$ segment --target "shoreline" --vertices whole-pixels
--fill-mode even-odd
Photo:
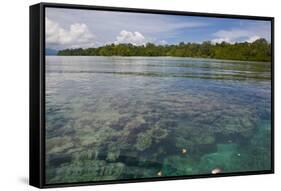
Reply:
[[[271,64],[273,62],[271,61],[262,61],[244,60],[240,60],[224,59],[214,58],[190,57],[172,56],[117,56],[119,55],[113,56],[101,56],[83,55],[44,55],[47,57],[100,57],[117,58],[162,58],[179,59],[184,59],[201,60],[211,61],[228,62],[234,62],[241,63],[245,62],[250,63],[267,63]]]

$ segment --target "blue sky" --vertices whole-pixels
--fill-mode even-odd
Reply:
[[[200,43],[204,41],[210,41],[213,43],[219,43],[223,41],[231,43],[247,41],[251,42],[259,38],[264,38],[270,41],[271,30],[269,21],[260,21],[240,19],[213,18],[207,17],[183,16],[151,14],[136,13],[118,12],[87,10],[52,8],[46,8],[46,48],[57,49],[74,48],[83,47],[81,48],[97,47],[113,43],[117,44],[122,43],[131,43],[135,45],[142,45],[148,42],[159,44],[176,44],[180,42],[195,42]]]

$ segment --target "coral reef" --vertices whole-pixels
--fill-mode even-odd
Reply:
[[[71,137],[53,137],[55,138],[47,139],[46,145],[46,152],[49,154],[59,153],[64,152],[73,147],[74,145],[73,141],[72,141]]]
[[[115,161],[119,158],[120,154],[120,150],[119,148],[120,144],[119,146],[115,144],[110,144],[108,147],[107,151],[107,155],[106,160],[110,161],[111,162]]]
[[[110,180],[114,178],[118,178],[121,174],[122,175],[125,169],[125,165],[121,163],[106,163],[105,161],[95,160],[86,160],[82,161],[78,161],[71,163],[67,163],[56,169],[55,173],[55,177],[48,182],[53,183],[66,182],[64,183],[80,181],[78,182],[89,181]]]
[[[150,147],[152,143],[152,138],[151,134],[144,133],[140,133],[137,138],[135,147],[139,150],[142,151]]]
[[[173,155],[175,156],[170,156],[165,158],[163,162],[163,167],[162,169],[164,174],[168,174],[171,176],[181,176],[185,175],[194,174],[194,169],[193,165],[194,163],[191,158],[192,157],[186,156],[179,156]]]
[[[270,121],[271,112],[270,93],[270,81],[254,80],[250,81],[246,78],[242,81],[217,79],[211,80],[201,79],[197,76],[205,75],[208,70],[219,69],[219,73],[225,68],[232,68],[226,71],[227,75],[235,68],[247,66],[251,69],[256,64],[224,62],[200,60],[185,60],[181,58],[167,59],[155,58],[145,59],[125,58],[97,58],[99,62],[109,62],[116,61],[114,69],[137,70],[141,69],[154,70],[163,69],[164,65],[174,71],[165,77],[155,76],[142,76],[140,71],[137,76],[123,75],[110,75],[106,73],[67,73],[63,75],[53,74],[47,77],[48,83],[46,99],[46,179],[47,183],[53,183],[85,181],[111,180],[131,178],[145,178],[162,176],[177,176],[195,174],[209,174],[214,169],[219,169],[223,172],[233,172],[270,169],[271,148]],[[112,69],[102,64],[96,65],[92,62],[88,66],[94,66],[98,69],[107,71]],[[194,67],[199,71],[194,78],[182,77],[188,74]],[[175,77],[177,72],[184,73],[181,78]],[[74,65],[74,71],[80,65]],[[66,76],[73,78],[66,81]],[[58,67],[56,64],[48,67]]]
[[[160,127],[161,126],[156,125],[156,126],[142,133],[139,133],[137,139],[135,147],[139,150],[142,151],[150,147],[153,142],[158,143],[163,139],[167,137],[168,135],[168,130],[165,129]]]

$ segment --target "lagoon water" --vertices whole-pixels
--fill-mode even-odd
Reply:
[[[112,180],[172,176],[269,170],[271,166],[271,73],[270,63],[233,61],[223,60],[167,57],[112,57],[46,56],[46,183],[84,182],[89,181]]]

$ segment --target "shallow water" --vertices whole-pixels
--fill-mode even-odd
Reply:
[[[211,174],[214,169],[222,173],[248,171],[269,170],[271,165],[271,100],[270,63],[244,62],[221,60],[182,58],[156,57],[80,57],[46,56],[46,183],[58,183],[157,177],[162,176],[177,176],[199,174]]]

